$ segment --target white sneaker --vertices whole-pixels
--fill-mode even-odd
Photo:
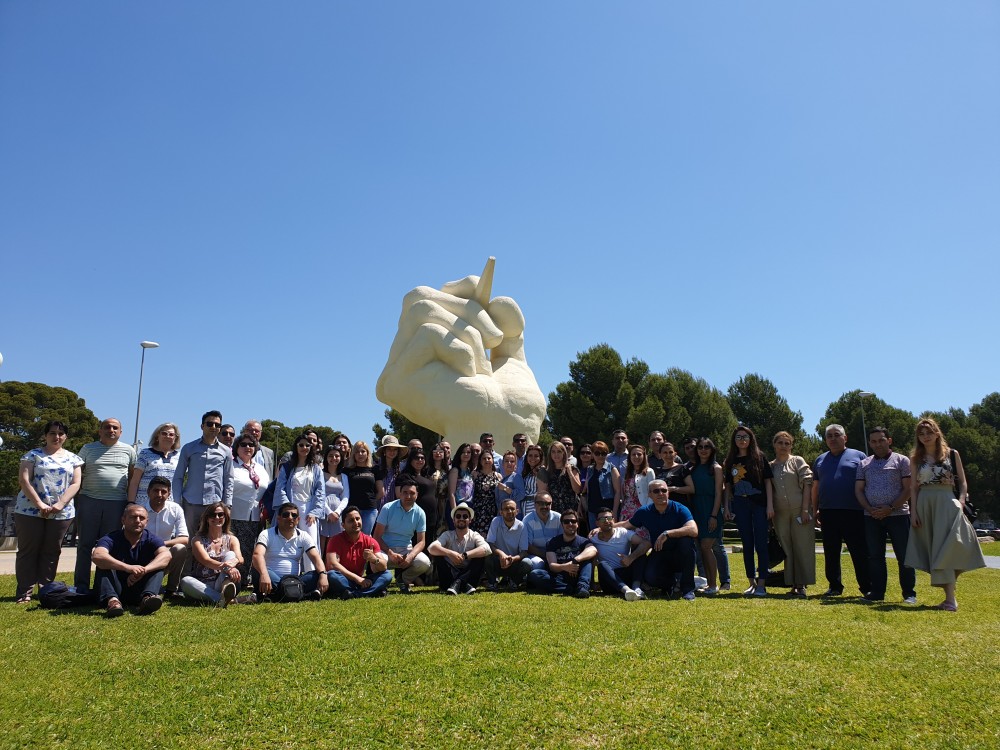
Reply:
[[[634,589],[635,596],[640,600],[644,600],[647,598],[645,593],[642,588],[637,586]]]
[[[624,592],[624,597],[627,602],[631,602],[638,601],[639,597],[636,591],[628,587],[625,587]]]
[[[700,592],[701,593],[706,596],[714,596],[719,593],[719,589],[716,587],[707,587]]]
[[[707,578],[700,576],[695,576],[694,578],[695,590],[706,588],[708,584]]]
[[[903,599],[903,603],[909,605],[917,605],[917,600],[916,596],[910,596]]]

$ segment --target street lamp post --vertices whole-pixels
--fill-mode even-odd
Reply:
[[[158,348],[160,344],[150,341],[142,341],[140,344],[142,351],[140,370],[140,374],[137,403],[135,431],[133,446],[137,451],[139,446],[138,435],[138,431],[141,402],[145,352],[147,349]]]
[[[860,391],[859,394],[861,406],[862,420],[862,426],[864,446],[863,452],[868,456],[868,441],[865,421],[864,398],[874,395],[872,392],[864,391]]]

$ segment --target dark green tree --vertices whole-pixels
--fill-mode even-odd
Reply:
[[[847,430],[848,446],[870,454],[864,430],[879,426],[885,426],[892,436],[895,451],[908,455],[912,449],[916,417],[910,412],[890,405],[875,395],[864,397],[860,396],[861,390],[855,390],[846,393],[829,405],[823,418],[816,426],[816,432],[822,438],[826,426],[834,423],[842,425]],[[862,425],[862,398],[864,402],[864,429]]]
[[[388,434],[394,435],[401,443],[405,444],[410,440],[416,438],[420,440],[425,450],[429,452],[440,439],[439,435],[435,432],[411,421],[394,409],[390,408],[383,412],[388,423],[388,428],[384,427],[379,423],[374,424],[372,428],[375,435],[376,442],[380,442],[383,437]],[[498,446],[505,436],[495,436]],[[510,441],[510,436],[507,436],[506,440]]]
[[[76,453],[84,444],[97,438],[99,421],[80,396],[69,389],[31,382],[6,381],[0,384],[0,436],[4,440],[0,450],[0,495],[15,495],[18,491],[17,468],[22,455],[29,450],[43,444],[43,429],[46,422],[57,418],[68,426],[69,436],[65,445],[66,449]]]
[[[782,430],[790,432],[799,444],[804,434],[802,428],[802,414],[791,409],[787,401],[779,394],[777,389],[771,381],[756,373],[749,373],[728,387],[727,398],[733,412],[739,423],[752,429],[757,436],[761,449],[773,458],[772,441],[775,434]]]

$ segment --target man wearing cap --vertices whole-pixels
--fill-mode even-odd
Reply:
[[[560,533],[562,528],[559,516],[551,514],[552,500],[551,495],[546,492],[539,492],[535,499],[535,509],[526,515],[523,521],[524,525],[520,545],[521,556],[532,569],[541,569],[545,567],[546,546],[549,541]]]
[[[589,597],[593,571],[593,561],[599,552],[590,540],[578,534],[578,516],[575,510],[567,510],[561,514],[560,520],[562,533],[552,538],[546,545],[546,559],[547,567],[532,570],[528,575],[528,585],[545,593],[560,593],[584,599]]]
[[[484,538],[469,527],[474,515],[473,509],[463,502],[457,505],[451,513],[455,528],[442,533],[438,539],[432,542],[428,551],[435,559],[437,566],[439,588],[449,595],[468,594],[476,594],[476,586],[482,576],[485,560],[490,553],[490,547]]]
[[[431,564],[429,558],[424,554],[426,531],[426,513],[416,503],[418,488],[412,475],[404,474],[400,479],[396,488],[399,499],[388,503],[379,511],[372,536],[387,553],[389,571],[399,569],[401,573],[399,587],[401,594],[409,594],[414,580],[430,570]]]

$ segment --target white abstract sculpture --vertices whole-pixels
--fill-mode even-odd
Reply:
[[[537,441],[546,408],[545,399],[525,358],[523,333],[525,321],[518,304],[509,297],[490,298],[496,258],[490,257],[481,277],[471,276],[444,284],[440,291],[423,285],[412,290],[404,297],[397,331],[387,362],[377,382],[377,397],[411,421],[437,432],[450,441],[454,449],[462,442],[478,442],[481,432],[493,432],[497,446],[506,446],[515,433],[525,433],[531,442]]]

